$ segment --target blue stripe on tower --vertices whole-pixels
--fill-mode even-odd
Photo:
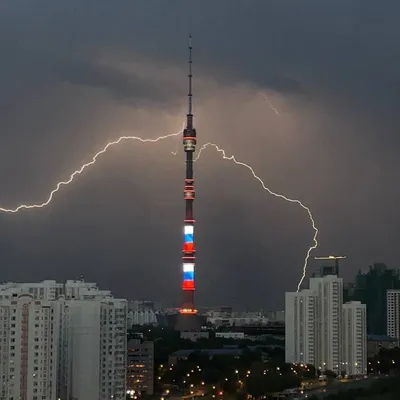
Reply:
[[[194,235],[192,234],[185,234],[184,237],[184,242],[187,243],[193,243],[194,241]]]
[[[194,271],[186,271],[188,272],[184,272],[183,277],[183,278],[185,281],[190,280],[194,280]]]

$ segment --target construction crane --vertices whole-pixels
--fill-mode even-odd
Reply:
[[[315,257],[313,258],[316,260],[330,260],[334,261],[335,270],[337,277],[339,274],[339,261],[347,258],[347,256],[339,256],[329,255],[331,256]]]

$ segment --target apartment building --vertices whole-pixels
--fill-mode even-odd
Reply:
[[[367,371],[367,324],[366,305],[356,301],[343,304],[343,284],[342,279],[332,275],[310,279],[310,289],[294,293],[286,293],[285,304],[285,321],[286,363],[312,364],[321,371],[330,370],[338,374],[343,373],[350,375],[364,375]],[[390,298],[393,304],[391,308],[394,313],[396,301],[395,297],[400,294],[391,294]]]
[[[68,398],[91,400],[107,399],[125,400],[126,392],[125,388],[126,372],[127,341],[126,337],[127,327],[126,322],[127,304],[125,300],[110,298],[106,299],[95,296],[91,299],[74,299],[66,301],[66,322],[64,328],[66,332],[64,345],[69,351],[66,364],[63,369],[66,374],[63,380],[68,385],[65,389]]]
[[[19,294],[7,299],[0,300],[0,382],[0,398],[10,400],[57,400],[58,336],[59,330],[58,324],[60,312],[60,304],[46,300],[35,300],[31,294]]]
[[[400,290],[387,290],[387,335],[400,341]]]
[[[350,375],[365,375],[367,372],[367,324],[366,305],[358,301],[354,301],[343,304],[342,315],[342,347],[341,372]]]
[[[342,312],[343,298],[343,279],[333,275],[314,278],[310,278],[310,289],[316,294],[316,312],[315,317],[317,322],[316,327],[316,361],[315,366],[321,370],[330,370],[336,373],[340,373],[341,357]]]
[[[127,392],[132,395],[144,393],[151,396],[154,392],[154,343],[138,338],[129,340],[128,345],[127,368]]]
[[[98,290],[97,284],[80,281],[68,281],[64,284],[53,281],[44,281],[39,283],[9,283],[0,285],[0,379],[7,384],[0,386],[0,399],[2,394],[8,393],[6,400],[50,400],[57,399],[112,400],[125,400],[126,395],[127,321],[127,300],[114,298],[109,290]],[[33,397],[24,397],[26,393],[33,393]]]
[[[286,293],[285,300],[285,358],[287,363],[311,364],[315,365],[316,359],[316,303],[317,299],[315,293],[311,290],[304,290],[300,292]]]

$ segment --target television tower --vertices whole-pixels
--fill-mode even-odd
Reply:
[[[192,101],[192,49],[191,36],[189,36],[189,59],[188,63],[189,69],[188,77],[189,82],[188,99],[188,109],[186,126],[183,132],[183,143],[186,161],[186,172],[184,193],[185,207],[184,234],[184,242],[182,252],[183,282],[182,284],[183,298],[183,303],[179,310],[177,329],[182,331],[187,330],[195,330],[199,329],[197,317],[197,311],[194,303],[195,281],[195,260],[194,229],[195,223],[193,207],[195,196],[193,168],[193,162],[196,143],[196,130],[193,126]]]
[[[185,203],[184,238],[184,243],[182,252],[183,274],[183,282],[182,286],[183,296],[183,304],[180,310],[180,314],[197,314],[194,304],[195,278],[194,272],[195,264],[194,229],[195,222],[193,209],[193,205],[195,197],[193,169],[193,154],[195,150],[196,140],[196,130],[193,126],[192,101],[192,49],[191,36],[189,36],[189,74],[188,109],[186,126],[183,132],[183,143],[186,160],[186,173],[184,195]]]

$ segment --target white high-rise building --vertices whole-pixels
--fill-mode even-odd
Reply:
[[[317,357],[315,367],[323,371],[330,370],[336,373],[340,373],[341,357],[341,351],[340,346],[342,332],[341,327],[343,296],[343,279],[336,276],[327,276],[310,279],[310,289],[315,292],[317,299],[316,306],[317,334],[317,342],[316,351]]]
[[[342,279],[332,275],[310,279],[310,289],[294,293],[286,293],[285,318],[286,362],[293,363],[310,363],[322,371],[331,370],[338,374],[343,372],[349,375],[356,375],[365,374],[367,370],[367,361],[366,306],[358,302],[351,302],[343,305],[343,283]],[[400,290],[398,293],[398,299],[394,300],[395,294],[391,295],[392,303],[396,302],[399,311]],[[392,304],[388,300],[388,307]]]
[[[67,280],[66,283],[58,283],[53,280],[46,280],[36,283],[17,283],[11,282],[0,284],[0,300],[3,298],[10,298],[13,294],[22,293],[30,293],[35,299],[58,300],[61,296],[66,299],[70,299],[79,298],[83,296],[90,296],[94,294],[97,296],[101,295],[106,296],[111,296],[111,292],[108,290],[99,290],[99,289],[96,283],[85,282],[82,280]]]
[[[367,342],[366,305],[358,301],[354,301],[343,304],[342,319],[342,330],[343,334],[342,339],[342,364],[341,371],[349,375],[365,375],[367,372]]]
[[[29,397],[6,395],[5,399],[42,400],[65,399],[106,400],[125,400],[127,343],[127,300],[113,298],[110,291],[99,290],[95,283],[86,283],[82,281],[68,281],[64,284],[53,281],[45,281],[38,283],[9,283],[0,285],[0,381],[3,376],[7,377],[7,385],[0,386],[0,400],[2,390],[9,393],[11,387],[30,387],[32,380],[33,390],[33,398]],[[40,366],[33,365],[33,374],[39,368],[40,375],[28,375],[27,383],[18,381],[14,386],[14,380],[20,379],[15,371],[32,362]],[[21,324],[26,324],[26,315],[14,314],[7,309],[8,307],[27,307],[30,315],[35,315],[35,321],[29,320],[27,338],[21,328]],[[35,390],[42,390],[43,383],[36,389],[34,378],[45,383],[50,397],[40,394],[35,398]],[[14,350],[21,347],[21,343],[37,351],[28,354],[27,362],[24,349],[22,354]],[[50,356],[46,353],[51,339],[51,371],[45,362]],[[51,324],[50,328],[45,328],[49,312]],[[21,364],[10,365],[17,360]],[[40,314],[36,320],[38,309]],[[42,314],[45,322],[41,322]]]
[[[0,284],[0,298],[6,298],[11,295],[21,293],[30,293],[35,299],[52,300],[56,300],[60,295],[64,293],[64,284],[55,282],[54,280],[47,280],[37,283],[17,283],[11,282]]]
[[[127,301],[111,298],[105,299],[100,296],[89,299],[76,299],[66,301],[66,339],[69,350],[67,369],[69,377],[64,381],[68,382],[67,398],[91,400],[106,399],[124,400],[126,395],[125,387],[126,383],[127,331]]]
[[[59,327],[60,305],[56,302],[45,300],[35,300],[31,294],[19,294],[11,298],[0,300],[0,376],[1,380],[0,391],[0,398],[8,400],[14,399],[31,400],[55,400],[57,396],[58,341]]]
[[[387,335],[400,341],[400,290],[387,290]]]
[[[286,293],[285,300],[285,358],[287,363],[311,364],[315,366],[316,358],[316,294],[311,290],[304,290],[300,292]]]

